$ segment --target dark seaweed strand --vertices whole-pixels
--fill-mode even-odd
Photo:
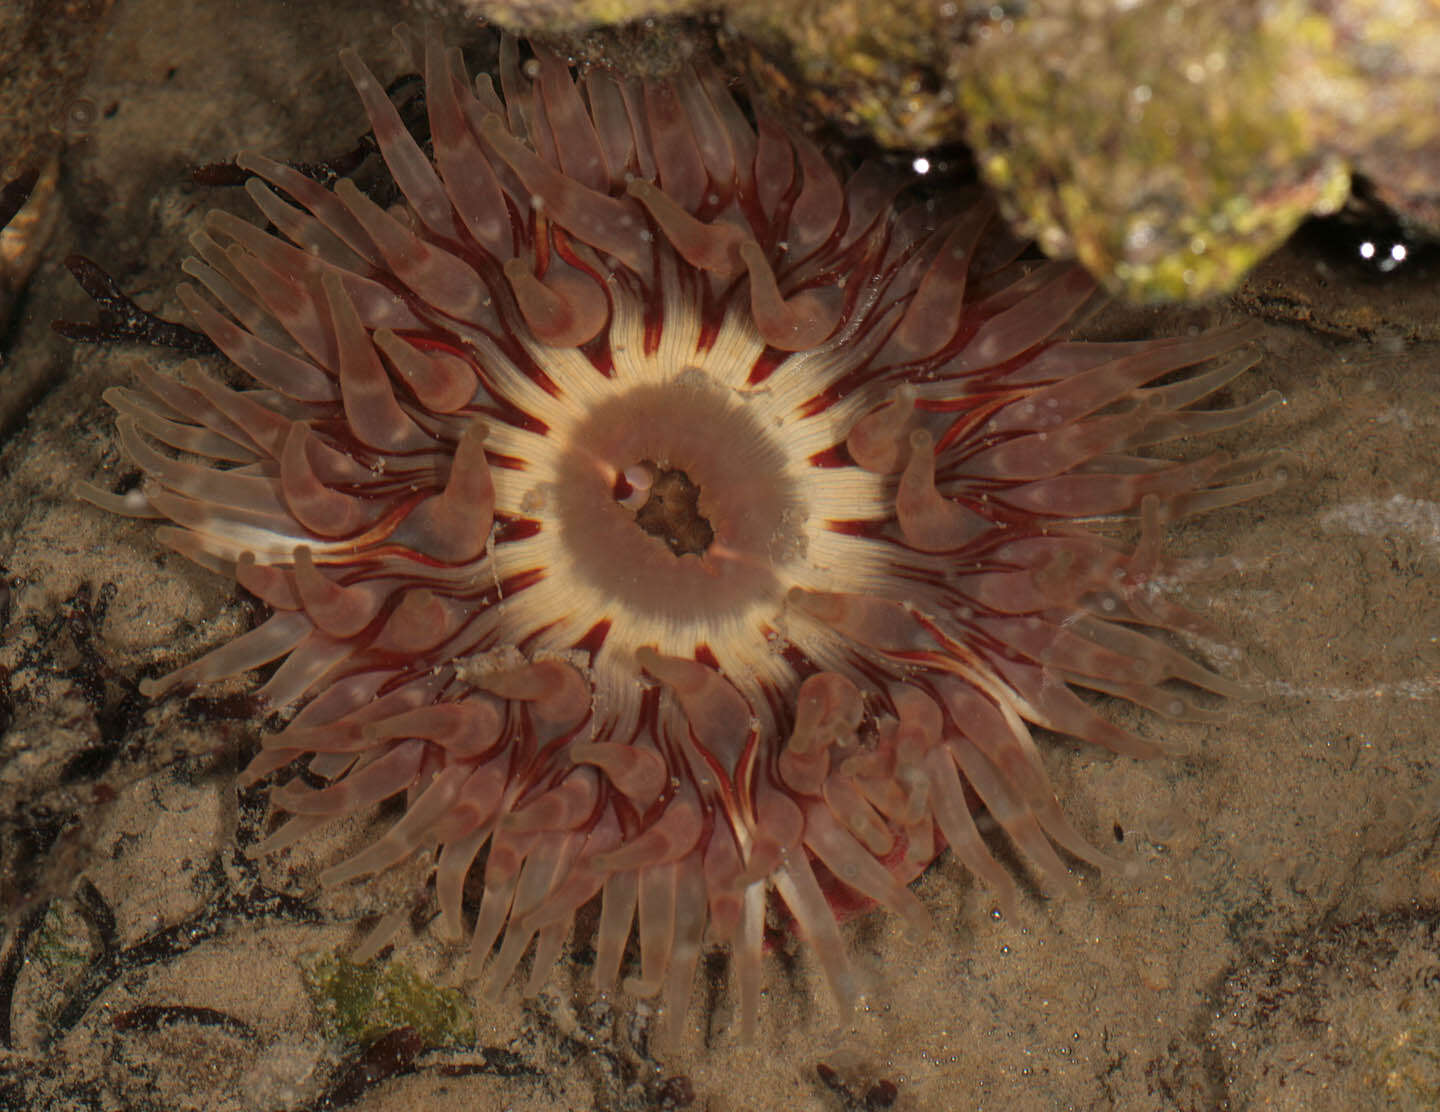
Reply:
[[[243,892],[226,892],[189,919],[154,932],[127,949],[105,948],[66,1000],[44,1042],[45,1049],[50,1050],[57,1038],[75,1026],[85,1015],[98,997],[120,976],[135,969],[178,957],[202,943],[224,935],[237,924],[258,919],[273,919],[295,923],[316,923],[321,921],[321,915],[303,900],[257,886]],[[81,900],[82,913],[95,928],[94,909]]]
[[[424,1048],[424,1040],[413,1027],[405,1026],[389,1031],[346,1060],[335,1078],[312,1108],[318,1112],[328,1109],[342,1108],[353,1103],[382,1081],[414,1071],[416,1060]]]
[[[52,329],[66,339],[84,343],[117,343],[136,342],[195,355],[218,354],[218,350],[210,339],[202,333],[180,324],[162,319],[142,309],[122,290],[117,282],[94,261],[82,255],[72,254],[65,258],[64,265],[99,308],[98,323],[52,320]]]
[[[218,1029],[232,1035],[249,1039],[255,1037],[253,1026],[238,1018],[209,1007],[167,1004],[140,1005],[116,1015],[111,1022],[115,1030],[126,1031],[154,1032],[183,1023]]]
[[[0,967],[0,1047],[7,1049],[13,1048],[13,997],[20,973],[24,966],[30,938],[43,924],[50,905],[49,901],[44,901],[35,906],[21,921],[13,933],[10,946]]]
[[[837,1098],[844,1112],[881,1112],[892,1107],[898,1098],[898,1087],[895,1082],[885,1079],[881,1079],[868,1086],[863,1093],[856,1093],[854,1089],[837,1071],[823,1061],[816,1064],[817,1076],[827,1090]]]

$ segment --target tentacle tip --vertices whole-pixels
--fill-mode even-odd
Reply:
[[[934,921],[928,911],[917,901],[914,907],[903,911],[903,918],[906,936],[910,942],[921,942],[934,931]]]
[[[71,492],[76,498],[102,509],[122,516],[144,518],[159,518],[163,516],[154,510],[142,488],[138,487],[120,495],[114,494],[88,481],[80,480],[71,485]]]
[[[989,917],[998,923],[1012,926],[1018,922],[1018,900],[1014,891],[993,893],[992,897],[993,901],[989,910]]]
[[[368,874],[364,872],[359,873],[346,869],[346,863],[343,862],[323,871],[318,876],[319,885],[323,888],[333,888]]]
[[[353,47],[348,45],[339,49],[337,53],[339,59],[354,83],[358,89],[376,83],[373,75],[357,50]]]
[[[263,780],[268,773],[253,771],[249,767],[239,773],[234,780],[237,791],[247,791]]]
[[[1216,694],[1220,695],[1225,702],[1213,712],[1213,721],[1224,721],[1232,717],[1225,704],[1235,703],[1249,705],[1262,701],[1267,694],[1265,678],[1255,674],[1254,668],[1246,668],[1247,678],[1242,680],[1216,675]]]
[[[480,953],[471,952],[460,973],[460,984],[477,984],[476,996],[481,998],[484,989],[478,985],[481,979],[486,958],[489,950]]]
[[[137,683],[137,688],[143,697],[153,700],[163,697],[180,685],[180,681],[172,675],[158,678],[143,678]]]
[[[860,1003],[862,996],[852,974],[847,971],[832,987],[832,996],[839,1014],[838,1019],[842,1025],[846,1023],[853,1017]]]
[[[1076,877],[1068,869],[1062,873],[1057,873],[1049,871],[1042,872],[1041,877],[1042,884],[1047,898],[1053,900],[1069,900],[1074,899],[1082,895],[1081,885]]]
[[[1182,762],[1192,757],[1193,749],[1181,741],[1167,739],[1161,740],[1146,738],[1140,740],[1138,745],[1126,750],[1126,755],[1145,760],[1163,759],[1168,762]]]
[[[437,36],[438,32],[433,21],[427,19],[422,24],[420,33],[416,31],[411,25],[403,20],[396,23],[391,30],[392,35],[400,46],[413,55],[417,45],[422,45]],[[422,54],[419,59],[412,58],[412,62],[423,60]]]
[[[656,996],[661,990],[661,982],[653,980],[646,980],[640,976],[634,976],[623,979],[622,988],[625,994],[635,998],[646,999]]]

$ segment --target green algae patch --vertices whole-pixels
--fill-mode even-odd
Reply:
[[[466,1047],[473,1043],[474,1016],[466,996],[457,989],[438,987],[399,962],[356,964],[334,953],[317,956],[302,968],[305,986],[328,1037],[361,1047],[396,1029],[408,1027],[416,1031],[426,1049]]]
[[[67,974],[87,966],[93,955],[93,948],[90,944],[87,925],[72,908],[66,906],[60,901],[54,901],[47,909],[30,951],[31,960],[44,963],[51,971]]]

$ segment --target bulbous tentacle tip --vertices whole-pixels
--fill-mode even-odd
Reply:
[[[539,340],[554,347],[579,347],[599,334],[609,320],[609,301],[602,287],[586,274],[562,264],[554,264],[543,280],[532,273],[528,266],[518,258],[511,258],[504,264],[503,271],[526,323]]]
[[[164,520],[165,515],[155,510],[142,488],[137,487],[121,495],[114,494],[88,481],[82,480],[72,484],[72,492],[76,497],[97,507],[120,516],[142,519]]]
[[[366,628],[374,620],[385,597],[384,593],[358,586],[346,587],[336,583],[318,569],[309,546],[300,544],[293,552],[295,584],[304,610],[320,629],[332,636],[343,638],[354,637]]]
[[[737,226],[726,223],[706,223],[693,216],[652,183],[635,177],[626,184],[626,191],[645,206],[671,244],[688,263],[724,279],[733,278],[742,272],[747,265],[741,256],[741,246],[751,239]]]
[[[1286,453],[1260,453],[1236,457],[1224,452],[1215,452],[1198,460],[1173,466],[1150,476],[1125,476],[1124,481],[1131,492],[1130,507],[1152,497],[1160,499],[1166,524],[1272,495],[1288,487],[1298,473],[1296,458]]]
[[[535,99],[538,106],[543,106],[545,120],[550,129],[559,166],[566,175],[591,190],[602,193],[608,191],[614,167],[610,167],[595,121],[571,75],[568,63],[548,51],[536,51],[536,60],[539,70]]]
[[[563,660],[546,658],[516,667],[487,672],[476,679],[480,687],[504,698],[523,701],[532,705],[533,713],[557,731],[566,730],[581,722],[590,711],[592,696],[590,684],[577,668]]]
[[[599,743],[578,743],[570,747],[570,758],[577,764],[591,764],[602,770],[610,782],[643,812],[658,799],[669,779],[669,770],[663,758],[656,751],[622,743],[603,742]]]
[[[322,537],[339,537],[357,532],[367,524],[370,515],[361,500],[327,487],[317,475],[310,458],[310,446],[314,436],[305,422],[297,420],[291,423],[282,448],[280,459],[280,491],[290,511],[301,526]]]
[[[406,592],[383,626],[374,643],[376,651],[397,653],[405,655],[418,655],[430,652],[450,637],[462,619],[462,614],[455,605],[428,589],[422,588]]]
[[[797,134],[792,141],[803,173],[801,188],[790,214],[788,239],[793,257],[802,257],[830,239],[845,211],[845,194],[838,175],[815,144],[803,135]]]
[[[151,700],[159,699],[173,690],[183,685],[183,680],[177,679],[173,673],[167,676],[156,678],[143,678],[138,681],[137,688],[142,696]]]
[[[856,464],[868,471],[879,474],[890,474],[899,471],[910,454],[909,435],[914,419],[917,393],[913,386],[903,384],[896,388],[888,400],[856,421],[847,436],[846,447]]]
[[[931,553],[953,551],[963,547],[990,528],[989,522],[982,516],[941,495],[935,483],[935,454],[933,437],[926,429],[915,429],[908,436],[910,455],[896,492],[896,514],[901,533],[907,542],[920,551]]]
[[[397,452],[418,451],[433,446],[433,442],[399,404],[388,373],[380,359],[372,339],[360,320],[354,304],[338,275],[327,271],[321,281],[336,341],[342,402],[349,425],[363,442],[376,450]]]
[[[728,770],[735,767],[752,726],[753,716],[749,703],[721,673],[697,661],[662,655],[649,646],[643,646],[636,650],[636,658],[641,667],[672,690],[681,705],[694,737],[705,750],[719,760]]]
[[[917,618],[912,609],[902,602],[868,595],[814,591],[794,586],[786,594],[786,605],[849,638],[883,652],[914,652],[934,649],[937,644],[934,637]]]
[[[419,503],[395,531],[394,540],[447,564],[465,564],[480,559],[489,543],[494,523],[495,494],[492,475],[484,448],[489,429],[485,422],[476,419],[468,424],[456,444],[448,478],[443,490]]]
[[[863,712],[859,691],[850,680],[835,672],[820,672],[808,678],[797,693],[794,728],[777,761],[777,770],[786,787],[806,796],[815,796],[821,793],[831,770],[830,748],[853,740]]]
[[[458,411],[474,399],[479,388],[477,376],[470,363],[460,356],[443,351],[423,351],[389,329],[380,329],[373,333],[374,342],[422,406],[433,412],[447,414]]]
[[[843,305],[843,291],[832,285],[801,290],[787,298],[782,294],[774,271],[759,244],[747,238],[738,249],[749,275],[751,309],[757,329],[768,344],[781,351],[800,351],[817,346],[831,336],[840,322]]]
[[[225,355],[259,382],[276,390],[284,396],[303,402],[319,403],[337,400],[339,392],[334,381],[310,361],[283,350],[240,326],[216,309],[191,284],[183,283],[177,289],[177,296],[193,320]]]
[[[373,241],[334,193],[292,167],[252,152],[240,152],[235,161],[239,168],[269,183],[309,211],[320,225],[334,235],[350,250],[370,264],[378,263],[381,257]]]
[[[693,792],[681,790],[667,803],[661,815],[646,829],[617,848],[595,857],[595,868],[607,873],[654,869],[678,861],[690,853],[700,840],[705,824],[705,816]]]
[[[837,672],[819,672],[807,678],[800,686],[796,699],[795,723],[786,749],[802,755],[818,751],[853,735],[863,715],[863,703],[859,690],[853,681]]]
[[[972,205],[955,222],[919,284],[913,297],[887,346],[887,354],[909,360],[924,359],[940,351],[956,334],[959,316],[954,308],[963,304],[968,274],[981,233],[994,215],[995,207],[989,200]]]
[[[372,201],[347,177],[335,184],[333,193],[354,223],[374,245],[389,271],[427,304],[459,320],[470,322],[487,319],[488,287],[472,267],[455,254],[422,236]]]
[[[569,775],[557,786],[529,801],[506,817],[507,826],[517,831],[530,832],[571,830],[582,825],[593,812],[600,792],[600,778],[593,769],[581,769]],[[512,917],[524,917],[536,909],[526,901],[512,907]]]
[[[427,30],[423,61],[432,141],[437,165],[449,198],[471,236],[489,253],[502,262],[513,253],[512,224],[494,167],[485,155],[467,117],[468,110],[479,111],[479,103],[469,88],[459,50],[445,48],[437,36],[432,37]]]
[[[416,737],[432,742],[458,757],[476,758],[490,751],[501,737],[504,725],[503,703],[487,698],[471,698],[463,701],[434,704],[420,707],[364,725],[361,731],[366,740],[381,742]]]
[[[756,122],[753,159],[753,186],[756,197],[766,218],[774,223],[779,216],[780,208],[794,181],[796,162],[793,143],[783,127],[767,116],[761,114]]]
[[[276,609],[297,610],[302,606],[301,597],[293,574],[273,565],[259,563],[254,551],[245,551],[238,556],[234,572],[236,581],[241,587]]]

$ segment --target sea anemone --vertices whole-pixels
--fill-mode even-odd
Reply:
[[[86,495],[116,512],[169,519],[162,540],[272,607],[263,624],[144,687],[151,697],[273,665],[257,699],[289,724],[264,738],[242,784],[303,764],[269,798],[291,817],[259,847],[268,853],[403,791],[405,812],[380,838],[320,877],[335,885],[432,853],[439,920],[449,937],[462,938],[468,880],[479,896],[468,970],[503,988],[535,944],[527,992],[545,981],[583,908],[597,900],[595,977],[602,991],[616,980],[633,932],[640,952],[632,992],[661,995],[673,1030],[683,1021],[701,946],[729,945],[744,1033],[754,1029],[768,924],[792,921],[842,1005],[856,994],[836,909],[878,903],[923,928],[928,915],[908,885],[946,846],[1008,906],[1014,887],[974,821],[983,809],[1050,882],[1066,882],[1066,854],[1107,862],[1065,819],[1039,757],[1033,726],[1141,757],[1159,748],[1109,721],[1077,689],[1125,699],[1168,717],[1204,716],[1206,696],[1242,691],[1166,642],[1199,622],[1167,589],[1192,569],[1160,551],[1166,522],[1255,497],[1280,481],[1262,458],[1158,459],[1135,450],[1241,424],[1275,403],[1273,395],[1228,410],[1196,406],[1255,362],[1248,327],[1135,343],[1069,343],[1062,336],[1096,294],[1081,268],[1031,257],[978,196],[899,203],[900,187],[872,168],[842,179],[809,140],[756,109],[754,123],[710,66],[696,62],[668,81],[627,80],[503,41],[498,94],[433,37],[407,42],[425,79],[430,141],[422,147],[359,57],[342,53],[401,199],[387,209],[345,179],[329,190],[286,164],[244,155],[248,192],[278,235],[217,211],[198,237],[179,298],[232,365],[226,378],[194,362],[109,392],[124,453],[146,476],[138,491]],[[1080,525],[1138,521],[1138,541]],[[399,920],[388,918],[360,949],[374,954]]]

